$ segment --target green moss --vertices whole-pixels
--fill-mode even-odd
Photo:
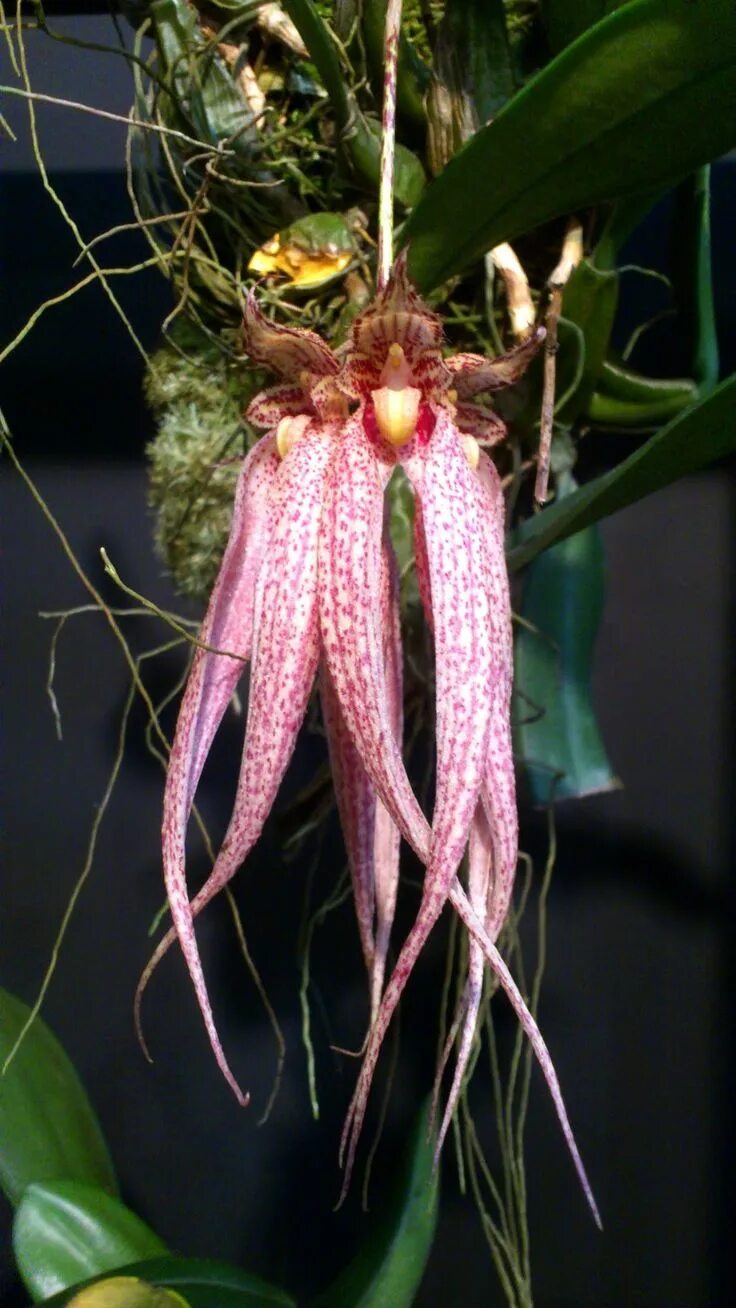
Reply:
[[[155,542],[179,593],[204,600],[213,585],[228,535],[236,480],[243,455],[253,438],[242,419],[242,413],[253,394],[263,386],[263,372],[246,364],[233,361],[189,324],[178,327],[172,343],[165,344],[152,357],[146,384],[146,396],[158,419],[158,433],[147,449],[149,461],[149,502],[156,515]]]

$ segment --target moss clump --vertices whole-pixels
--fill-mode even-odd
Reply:
[[[147,449],[149,461],[149,502],[156,515],[155,543],[180,594],[204,601],[215,579],[229,531],[236,480],[244,454],[254,439],[241,416],[251,397],[263,385],[264,373],[241,361],[230,359],[219,347],[190,324],[185,324],[151,357],[145,394],[158,419],[158,433]]]

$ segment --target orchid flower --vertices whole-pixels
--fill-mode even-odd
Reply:
[[[282,383],[257,395],[247,410],[248,421],[267,430],[244,462],[236,496],[232,529],[184,694],[167,777],[163,830],[164,871],[174,926],[158,947],[147,974],[178,935],[218,1064],[241,1102],[246,1099],[227,1063],[211,1010],[194,931],[194,918],[233,876],[259,837],[289,761],[317,677],[353,887],[361,944],[370,978],[372,1019],[360,1075],[343,1136],[349,1176],[378,1054],[409,975],[444,906],[449,900],[471,934],[460,1053],[440,1135],[440,1145],[457,1101],[474,1034],[486,961],[497,975],[534,1046],[589,1200],[593,1204],[547,1048],[495,945],[509,907],[517,858],[517,818],[510,734],[511,615],[503,546],[504,503],[498,473],[478,442],[493,444],[504,431],[497,417],[477,403],[478,395],[519,378],[543,337],[541,329],[507,355],[492,359],[466,354],[443,358],[441,325],[408,283],[405,257],[399,257],[385,287],[355,323],[341,357],[312,332],[270,324],[250,293],[245,307],[245,343],[250,358],[282,375]],[[416,558],[420,592],[435,642],[437,702],[437,782],[431,826],[417,803],[402,761],[402,662],[396,566],[387,526],[386,486],[400,464],[414,489]],[[185,831],[202,767],[231,695],[248,659],[250,682],[244,749],[233,814],[210,877],[191,902],[185,885]],[[411,844],[426,868],[421,905],[384,991],[383,986],[398,880],[400,834]],[[470,851],[467,895],[457,877],[467,845]]]
[[[474,353],[444,357],[442,326],[409,283],[405,255],[391,259],[395,97],[401,0],[387,0],[376,298],[354,322],[346,347],[336,354],[314,332],[272,324],[263,316],[251,291],[245,304],[245,348],[251,359],[279,374],[282,382],[254,397],[245,418],[265,432],[244,462],[237,488],[231,533],[194,655],[171,753],[164,800],[163,863],[173,925],[158,947],[140,984],[137,998],[156,964],[178,936],[218,1065],[241,1103],[248,1101],[226,1061],[211,1009],[195,935],[195,917],[233,876],[258,839],[288,764],[317,678],[354,894],[360,941],[370,980],[371,1020],[360,1073],[345,1124],[341,1150],[348,1185],[379,1051],[410,974],[445,905],[450,903],[469,932],[468,975],[461,1008],[440,1068],[460,1032],[456,1068],[439,1135],[438,1152],[460,1093],[477,1023],[485,965],[489,963],[523,1026],[545,1075],[570,1152],[596,1221],[598,1212],[569,1123],[551,1056],[495,943],[509,910],[517,859],[517,817],[510,729],[512,664],[511,613],[503,544],[504,500],[496,468],[481,447],[501,440],[506,428],[478,396],[518,380],[545,335],[539,328],[508,354],[490,360]],[[433,815],[429,824],[412,789],[402,760],[402,658],[396,565],[387,524],[386,485],[400,464],[415,495],[415,556],[420,594],[435,646],[437,771]],[[197,784],[216,732],[246,661],[251,671],[244,746],[233,814],[210,876],[191,902],[186,884],[185,837]],[[400,836],[412,846],[426,870],[419,910],[383,988],[398,884]],[[468,891],[457,877],[466,849],[469,853]]]

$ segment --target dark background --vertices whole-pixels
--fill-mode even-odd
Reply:
[[[549,962],[540,1014],[605,1221],[601,1236],[589,1219],[543,1087],[535,1072],[527,1156],[536,1301],[540,1308],[698,1308],[736,1303],[731,1251],[734,1144],[733,652],[734,470],[724,466],[682,483],[604,523],[610,591],[596,666],[597,703],[608,750],[626,789],[558,810],[559,853],[549,919]],[[440,932],[412,985],[403,1020],[403,1052],[377,1171],[371,1215],[361,1216],[357,1195],[335,1216],[337,1139],[356,1064],[329,1053],[329,1043],[357,1045],[366,1019],[355,932],[348,904],[316,934],[314,1023],[323,1116],[311,1121],[299,1027],[296,946],[307,868],[283,861],[278,821],[273,821],[236,885],[249,941],[285,1030],[289,1052],[282,1090],[269,1124],[255,1129],[274,1068],[274,1042],[220,905],[209,910],[199,932],[215,1007],[233,1063],[253,1092],[254,1110],[239,1112],[215,1069],[181,962],[172,954],[152,983],[145,1005],[146,1031],[157,1061],[146,1065],[131,1030],[131,995],[149,950],[146,929],[162,899],[158,846],[162,776],[142,745],[143,711],[135,709],[124,768],[44,1011],[83,1076],[111,1146],[125,1198],[178,1251],[229,1258],[300,1293],[315,1290],[336,1272],[377,1212],[410,1116],[431,1082],[434,1039],[432,1012],[443,945]],[[24,487],[6,465],[0,469],[4,527],[3,690],[4,893],[0,943],[0,982],[30,1002],[35,996],[111,765],[127,682],[121,655],[99,616],[72,620],[60,640],[56,685],[65,737],[58,743],[45,691],[51,629],[38,612],[85,602],[80,586]],[[151,550],[142,452],[152,429],[141,399],[141,363],[102,292],[95,287],[49,313],[0,372],[1,402],[19,451],[91,575],[112,601],[97,555],[103,544],[130,584],[164,604],[178,605]],[[0,238],[3,344],[39,302],[73,281],[74,242],[32,168],[23,106],[4,97],[2,111],[18,129],[18,144],[3,143]],[[62,108],[40,108],[38,121],[52,178],[87,237],[129,217],[119,162],[124,130]],[[472,1202],[459,1195],[448,1153],[442,1219],[418,1308],[502,1302]],[[36,88],[126,113],[130,95],[125,63],[30,37],[29,54]],[[733,161],[714,172],[714,237],[724,372],[733,368]],[[241,728],[233,718],[224,727],[203,783],[203,804],[217,831],[229,816]],[[168,305],[166,284],[152,273],[114,283],[147,348]],[[677,323],[668,318],[648,334],[635,361],[655,373],[679,373],[686,367]],[[648,222],[629,253],[632,262],[666,269],[674,230],[665,205]],[[662,286],[630,273],[620,334],[667,302]],[[10,1208],[3,1204],[2,1306],[25,1303],[12,1269]],[[93,41],[114,37],[107,20],[90,17],[63,22],[63,30]],[[626,454],[634,437],[585,449],[588,472]],[[107,266],[136,261],[143,249],[133,236],[109,242]],[[544,847],[538,817],[522,814],[523,844],[540,858]],[[331,835],[322,857],[325,890],[342,865],[339,842]],[[152,690],[164,694],[176,666],[173,656],[154,665]],[[145,619],[130,630],[137,650],[165,637]],[[306,745],[286,783],[291,792],[308,771],[316,745]],[[409,885],[402,909],[407,922],[415,893]]]

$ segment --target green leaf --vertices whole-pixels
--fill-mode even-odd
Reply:
[[[676,194],[673,229],[674,243],[673,278],[676,298],[689,338],[692,373],[702,393],[710,391],[719,379],[719,351],[716,328],[711,260],[710,213],[710,167],[700,169],[684,182]]]
[[[83,1087],[67,1055],[41,1018],[36,1016],[0,1081],[0,1184],[11,1203],[16,1204],[31,1183],[67,1178],[96,1184],[112,1194],[118,1193],[116,1179],[102,1132]],[[21,1000],[0,989],[0,1066],[9,1057],[30,1016],[30,1010]]]
[[[409,271],[419,289],[426,292],[503,240],[510,240],[551,218],[624,196],[659,190],[730,148],[736,139],[736,7],[731,0],[709,0],[706,13],[702,0],[633,0],[586,33],[522,89],[490,124],[477,133],[427,188],[403,230],[402,241],[409,246]]]
[[[659,427],[698,400],[698,389],[691,379],[651,378],[636,372],[608,358],[604,363],[598,381],[598,388],[591,397],[586,416],[596,425],[631,430]]]
[[[607,428],[635,431],[657,428],[691,405],[697,397],[697,392],[692,382],[688,388],[662,390],[658,398],[649,400],[623,400],[603,390],[597,391],[592,395],[586,415],[594,425]]]
[[[17,1210],[13,1230],[13,1245],[18,1268],[25,1285],[36,1303],[89,1277],[118,1268],[137,1259],[148,1258],[166,1252],[166,1246],[145,1223],[120,1202],[96,1187],[75,1181],[57,1181],[28,1187]]]
[[[295,1301],[284,1291],[268,1284],[259,1278],[230,1265],[212,1260],[167,1257],[148,1260],[118,1269],[118,1274],[141,1279],[149,1284],[177,1291],[191,1308],[296,1308]],[[74,1297],[84,1287],[76,1286],[45,1302],[44,1308],[75,1308]]]
[[[205,143],[217,144],[233,138],[232,147],[237,154],[248,157],[257,138],[257,131],[248,105],[238,84],[220,57],[206,41],[197,22],[196,11],[183,0],[154,0],[151,6],[160,56],[172,89],[178,97],[177,103],[185,109],[196,135]]]
[[[428,1102],[421,1113],[406,1147],[394,1194],[368,1240],[328,1290],[313,1302],[312,1308],[408,1308],[413,1302],[430,1253],[436,1225],[439,1194],[439,1176],[433,1162],[434,1139],[429,1132],[430,1106]]]
[[[512,535],[507,555],[508,566],[513,569],[523,566],[544,550],[614,512],[732,452],[736,446],[736,375],[732,375],[704,399],[691,407],[659,431],[618,466],[523,523]]]
[[[551,50],[555,55],[579,37],[588,29],[619,8],[627,0],[543,0],[542,6],[543,18]]]
[[[377,191],[380,177],[380,123],[362,114],[348,85],[330,32],[311,0],[284,0],[284,8],[296,26],[309,52],[331,101],[342,137],[342,144],[359,179],[373,191]],[[416,204],[424,188],[425,174],[419,159],[403,145],[397,142],[394,189],[397,200],[406,208]]]
[[[335,42],[312,0],[283,0],[283,7],[295,25],[309,53],[332,104],[340,129],[344,131],[350,122],[352,114],[351,99],[338,55]]]
[[[569,423],[587,408],[598,380],[609,345],[618,299],[618,276],[612,272],[601,272],[584,259],[574,271],[565,289],[561,311],[565,319],[579,328],[584,340],[584,358],[579,380],[573,394],[557,413],[558,420]]]
[[[609,358],[604,362],[599,379],[599,388],[601,392],[624,402],[650,404],[661,403],[665,401],[679,401],[681,407],[694,402],[698,397],[697,389],[694,382],[689,378],[653,378],[637,372]]]
[[[448,0],[438,32],[437,53],[443,80],[452,93],[469,99],[474,111],[476,125],[484,123],[494,116],[512,96],[516,88],[506,22],[506,12],[503,0]]]
[[[593,707],[591,679],[593,653],[604,604],[605,583],[603,550],[598,527],[592,526],[563,541],[533,561],[525,577],[521,614],[525,624],[517,630],[515,642],[515,684],[519,693],[518,720],[515,730],[515,751],[522,760],[532,799],[538,805],[610,790],[618,786],[606,754]],[[568,472],[558,480],[558,495],[561,501],[575,490],[575,480]]]

